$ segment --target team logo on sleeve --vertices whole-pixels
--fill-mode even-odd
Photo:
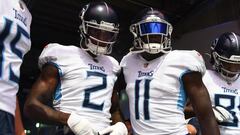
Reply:
[[[14,18],[19,20],[26,26],[27,26],[27,22],[28,18],[21,14],[18,10],[13,8],[14,14]]]

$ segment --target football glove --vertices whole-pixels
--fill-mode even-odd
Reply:
[[[97,135],[97,132],[95,131],[94,130],[90,123],[87,119],[85,119],[74,113],[71,113],[71,114],[68,119],[67,123],[70,128],[75,135]]]
[[[124,123],[120,122],[117,122],[117,123],[111,126],[110,126],[99,132],[99,135],[103,135],[107,134],[112,135],[128,135],[128,131]]]
[[[220,106],[214,106],[213,109],[214,114],[217,121],[221,123],[222,122],[232,122],[233,121],[233,117],[231,113],[227,110],[224,108]]]

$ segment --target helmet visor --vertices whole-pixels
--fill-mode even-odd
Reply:
[[[167,35],[167,28],[168,30],[167,26],[169,26],[165,23],[161,22],[144,22],[146,23],[142,23],[138,26],[140,26],[140,34],[141,36],[145,35],[154,34],[162,34]]]

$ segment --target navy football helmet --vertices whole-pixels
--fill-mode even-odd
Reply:
[[[173,29],[172,25],[168,22],[164,14],[157,10],[152,8],[147,8],[141,12],[140,13],[134,20],[131,26],[130,27],[130,32],[133,34],[134,38],[134,47],[129,50],[131,51],[142,52],[146,52],[152,54],[156,54],[160,52],[164,53],[168,53],[171,49],[171,34],[173,30]]]
[[[219,36],[221,37],[214,39],[216,40],[212,43],[211,50],[211,59],[210,61],[216,71],[220,73],[221,76],[229,83],[234,81],[239,77],[240,71],[240,36],[237,34],[233,32],[226,32]]]
[[[111,53],[112,49],[112,45],[116,42],[119,31],[119,26],[118,17],[115,11],[107,3],[103,2],[93,2],[86,5],[81,12],[80,16],[81,22],[80,27],[79,25],[80,31],[80,36],[82,37],[81,41],[80,46],[86,50],[88,50],[92,53],[96,55],[108,54]]]

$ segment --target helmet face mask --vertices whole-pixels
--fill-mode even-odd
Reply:
[[[119,26],[116,14],[111,7],[110,7],[104,2],[99,2],[101,3],[96,3],[92,4],[92,3],[88,4],[82,11],[81,15],[80,16],[81,21],[80,30],[82,39],[80,44],[83,49],[88,50],[95,55],[110,54],[112,50],[112,45],[117,41],[117,37],[119,32]],[[85,46],[82,45],[83,42]],[[99,13],[94,13],[94,12],[98,12]],[[97,11],[100,10],[99,12]]]
[[[233,82],[234,81],[239,78],[240,72],[240,48],[239,44],[240,38],[239,36],[232,32],[230,33],[225,33],[223,34],[217,39],[215,41],[212,45],[211,49],[211,53],[213,68],[229,83]]]
[[[223,78],[229,82],[231,82],[237,79],[240,73],[240,62],[238,61],[232,61],[225,58],[221,56],[216,52],[213,52],[213,57],[214,55],[215,62],[214,66]]]
[[[141,51],[137,51],[139,52],[143,52],[143,51],[147,52],[151,54],[155,54],[161,52],[166,53],[170,51],[171,49],[171,34],[173,29],[171,24],[166,21],[163,17],[153,14],[149,14],[144,16],[144,19],[142,19],[138,22],[135,23],[130,26],[130,32],[133,34],[134,38],[134,48]],[[156,11],[160,14],[162,13],[158,12],[160,11],[154,10],[155,13]],[[152,7],[151,10],[153,10]]]

